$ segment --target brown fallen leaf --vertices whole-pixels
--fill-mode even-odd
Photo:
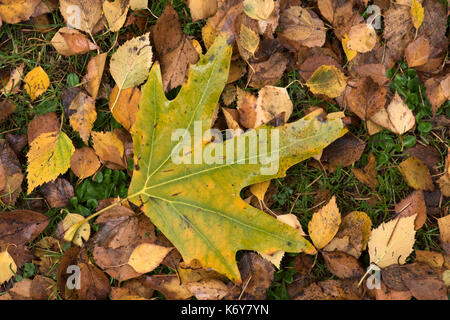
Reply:
[[[32,300],[57,300],[56,288],[57,286],[55,281],[49,278],[40,275],[36,275],[33,279],[31,284],[30,293]]]
[[[378,184],[377,173],[375,169],[376,164],[376,160],[372,152],[371,154],[370,152],[367,165],[362,169],[356,168],[352,168],[352,171],[356,178],[362,183],[366,185],[372,189],[373,190],[375,190]]]
[[[59,240],[52,237],[42,237],[36,244],[33,249],[33,254],[35,258],[33,258],[33,262],[39,269],[40,274],[46,276],[51,277],[56,276],[57,266],[60,260],[60,256],[62,252],[62,248]]]
[[[220,300],[225,297],[228,293],[228,289],[226,285],[222,281],[215,279],[204,279],[197,282],[191,282],[185,285],[188,290],[199,300]]]
[[[437,114],[436,113],[443,104],[449,99],[445,94],[442,87],[438,77],[434,78],[435,77],[427,79],[424,84],[426,89],[426,93],[427,95],[432,108],[433,114]]]
[[[102,17],[102,5],[103,1],[99,0],[60,0],[60,11],[69,27],[77,29],[85,32],[89,34],[94,34],[101,30],[96,27]]]
[[[117,84],[111,92],[110,101],[110,110],[114,101],[116,101],[115,107],[112,111],[113,116],[119,123],[123,125],[126,130],[130,131],[130,130],[134,123],[136,118],[136,114],[138,110],[138,105],[140,101],[141,97],[141,91],[136,87],[126,89],[119,91]],[[120,92],[120,96],[117,97],[118,92]]]
[[[181,85],[187,73],[190,64],[195,64],[199,58],[198,54],[192,43],[182,31],[178,16],[171,4],[168,4],[160,18],[157,21],[151,32],[155,50],[161,66],[164,90],[167,92],[176,87]]]
[[[92,148],[88,147],[84,147],[80,149],[76,149],[72,156],[70,165],[71,169],[78,178],[83,179],[91,176],[96,173],[99,168],[100,168],[101,164],[95,152]]]
[[[14,210],[12,211],[5,211],[0,213],[0,244],[3,245],[13,244],[18,246],[27,244],[32,241],[45,229],[49,222],[49,218],[46,216],[40,213],[28,210]]]
[[[395,209],[396,213],[401,217],[406,217],[416,215],[415,223],[415,230],[420,229],[424,224],[426,220],[427,216],[427,208],[425,203],[423,191],[421,190],[416,190],[403,200],[396,204]]]
[[[43,184],[40,188],[41,192],[51,208],[56,208],[65,207],[70,205],[70,200],[74,195],[74,190],[72,185],[66,179],[62,178],[57,178],[56,180]]]
[[[0,140],[0,202],[11,205],[15,204],[18,197],[22,190],[22,187],[21,187],[24,176],[22,172],[22,168],[17,156],[14,152],[9,143],[5,140]]]
[[[323,65],[330,65],[334,66],[342,71],[341,67],[338,63],[335,58],[329,55],[322,53],[319,54],[314,54],[306,58],[297,69],[304,80],[307,81],[318,68]]]
[[[309,286],[303,290],[296,296],[292,299],[297,300],[361,300],[362,296],[362,290],[357,287],[357,282],[350,279],[343,280],[329,280],[313,283]]]
[[[416,261],[424,263],[429,265],[430,267],[435,268],[439,268],[443,266],[445,260],[443,254],[439,252],[431,251],[419,250],[415,250],[416,257]]]
[[[69,119],[71,125],[74,130],[78,132],[82,140],[87,144],[89,140],[92,128],[94,123],[97,118],[97,115],[95,107],[95,100],[91,97],[83,92],[80,92],[74,99],[71,103],[68,109]]]
[[[365,148],[366,143],[351,133],[347,133],[347,134],[333,142],[329,146],[324,149],[322,154],[321,161],[328,171],[333,172],[337,169],[339,165],[343,167],[349,166],[359,160]]]
[[[0,296],[0,300],[31,300],[31,290],[32,280],[28,279],[23,279],[20,281],[15,283],[13,288],[7,291],[8,292],[4,295]]]
[[[369,217],[366,213],[359,211],[353,211],[345,216],[342,220],[341,224],[337,233],[334,237],[323,249],[325,251],[339,251],[347,253],[357,259],[361,256],[362,250],[366,248],[371,232],[372,223]]]
[[[358,19],[359,14],[353,10],[353,5],[352,1],[340,0],[318,0],[317,4],[321,14],[333,25],[335,34],[340,40],[349,32],[350,28],[354,24],[353,22],[359,23],[361,21],[354,21],[355,18]]]
[[[405,56],[409,67],[415,67],[423,65],[427,62],[429,57],[431,53],[431,48],[428,39],[423,37],[419,37],[413,41],[406,47],[405,52]]]
[[[441,155],[439,151],[432,145],[428,145],[416,144],[414,147],[406,149],[406,154],[410,156],[414,156],[423,162],[427,166],[433,176],[439,172],[438,167],[438,163],[441,162]]]
[[[107,55],[107,53],[103,53],[91,58],[87,66],[87,70],[86,74],[83,79],[84,87],[91,97],[95,100],[99,91]]]
[[[371,77],[364,77],[351,84],[350,93],[346,97],[349,109],[354,113],[362,120],[367,120],[369,119],[385,107],[387,100],[387,95],[388,91],[386,87],[380,86],[373,81]]]
[[[432,180],[431,175],[427,167],[418,158],[414,157],[410,157],[399,164],[398,168],[400,172],[403,176],[408,185],[417,190],[421,190],[434,191],[434,185]]]
[[[144,278],[143,285],[147,287],[151,288],[160,292],[169,300],[184,300],[189,298],[193,295],[185,286],[180,284],[179,278],[175,275],[153,275],[151,276],[147,276]]]
[[[50,112],[43,115],[36,116],[32,119],[28,125],[28,132],[27,130],[28,138],[28,142],[29,144],[36,138],[41,134],[59,131],[60,127],[60,123],[55,112]]]
[[[331,252],[321,251],[323,257],[328,270],[339,278],[351,278],[362,277],[364,274],[364,270],[358,260],[352,256],[343,252],[335,251]]]
[[[402,60],[404,53],[404,51],[409,43],[414,39],[415,31],[412,23],[409,6],[396,5],[392,5],[384,16],[384,26],[383,37],[386,42],[386,47],[387,53],[392,60]]]
[[[443,281],[439,277],[439,276],[429,265],[421,263],[414,263],[403,266],[403,271],[401,275],[401,278],[406,287],[410,290],[411,294],[418,300],[448,300],[446,287]]]
[[[267,60],[259,62],[254,63],[250,63],[249,72],[249,86],[256,88],[261,88],[267,85],[275,85],[281,78],[285,71],[289,61],[288,55],[283,52],[274,52]]]
[[[446,254],[450,254],[450,215],[445,215],[447,216],[437,219],[439,228],[440,234],[441,247],[448,253]]]
[[[19,155],[24,148],[28,143],[27,136],[26,134],[21,134],[7,133],[6,135],[5,133],[5,138],[8,143],[15,153],[17,155]]]
[[[123,159],[124,153],[124,147],[123,143],[118,136],[111,132],[92,132],[92,138],[94,143],[93,147],[100,159],[108,168],[115,170],[121,170],[126,169],[127,165]]]
[[[449,148],[447,155],[445,163],[445,168],[444,175],[441,176],[437,181],[438,185],[439,183],[440,190],[443,195],[447,197],[450,197],[450,150]]]
[[[409,300],[413,297],[412,296],[409,290],[405,291],[400,291],[388,288],[384,283],[385,282],[381,281],[379,289],[374,289],[375,291],[376,300]]]
[[[51,43],[58,53],[64,56],[81,55],[86,53],[90,51],[100,49],[88,39],[85,35],[74,29],[64,27],[59,29],[52,39]]]
[[[326,30],[323,22],[313,11],[297,6],[292,6],[280,13],[278,38],[283,43],[289,47],[298,48],[301,46],[312,47],[321,47],[324,45],[326,36]]]
[[[0,124],[6,120],[10,115],[16,111],[16,106],[11,100],[7,99],[6,100],[0,101]]]

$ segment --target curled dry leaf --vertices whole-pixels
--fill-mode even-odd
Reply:
[[[20,90],[19,85],[22,78],[23,77],[24,63],[21,63],[21,64],[11,71],[10,76],[7,82],[2,89],[2,93],[6,94],[11,93],[16,93]]]
[[[87,144],[88,144],[92,128],[94,123],[97,118],[97,115],[95,107],[95,99],[88,95],[83,92],[80,92],[71,103],[68,109],[69,119],[71,125],[74,130],[78,132],[82,140]]]
[[[86,241],[90,238],[91,229],[90,225],[87,221],[86,223],[82,224],[75,233],[72,240],[73,243],[81,247],[83,244],[83,240]],[[69,228],[85,219],[84,218],[84,217],[78,214],[72,213],[68,213],[62,222],[62,229],[65,231],[69,230]]]
[[[87,66],[87,72],[83,79],[84,87],[91,97],[95,100],[97,96],[100,86],[105,64],[107,56],[107,53],[103,53],[91,58]]]
[[[70,159],[75,150],[71,140],[64,132],[49,132],[40,135],[30,143],[30,149],[27,155],[28,161],[27,177],[28,185],[28,194],[38,186],[44,183],[56,179],[60,174],[64,174],[70,167]]]
[[[70,165],[71,169],[78,178],[83,179],[91,176],[96,173],[99,168],[100,168],[101,164],[95,152],[92,148],[88,147],[84,147],[80,149],[76,149],[74,153],[71,158]]]
[[[92,50],[96,50],[99,48],[97,46],[87,39],[85,35],[74,29],[64,27],[59,29],[52,39],[51,43],[58,53],[65,56],[80,55],[84,54]]]
[[[437,181],[438,185],[439,183],[440,190],[443,195],[447,197],[450,197],[450,149],[449,147],[445,163],[445,168],[444,175],[441,176]]]
[[[370,238],[368,244],[370,259],[371,263],[376,263],[380,268],[384,268],[394,264],[404,264],[407,258],[412,251],[415,240],[414,222],[416,218],[416,215],[412,215],[407,217],[398,217],[386,223],[382,223],[379,227],[373,230]]]
[[[415,189],[421,190],[432,191],[434,190],[434,186],[430,172],[426,165],[416,157],[412,156],[414,157],[410,157],[399,164],[398,168],[408,185]]]
[[[46,72],[41,68],[43,67],[38,66],[29,72],[24,78],[25,88],[32,101],[41,95],[46,91],[50,84],[50,80]]]
[[[312,218],[308,225],[309,234],[312,240],[315,247],[320,250],[324,247],[331,241],[338,231],[341,220],[341,215],[337,206],[335,196],[333,196],[329,202],[324,206],[313,214]]]

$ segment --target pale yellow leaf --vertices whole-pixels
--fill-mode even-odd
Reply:
[[[212,16],[216,13],[218,5],[218,4],[217,0],[189,0],[189,2],[188,3],[192,18],[193,21],[195,21],[207,18]]]
[[[116,32],[120,30],[124,24],[127,17],[128,9],[127,1],[121,0],[115,0],[111,2],[107,0],[103,3],[103,12],[105,17],[108,23],[109,31]]]
[[[74,235],[71,241],[75,244],[81,247],[83,244],[83,240],[86,241],[89,239],[91,230],[89,222],[84,222],[86,223],[81,224],[74,234]],[[63,230],[67,232],[70,228],[85,219],[84,217],[78,214],[72,213],[68,213],[62,222],[63,228]]]
[[[138,85],[147,79],[152,61],[152,50],[150,45],[149,32],[144,35],[131,39],[118,48],[116,52],[112,55],[110,65],[110,73],[119,89],[127,89]]]
[[[347,84],[347,80],[344,74],[338,69],[335,66],[323,65],[316,69],[316,70],[308,80],[306,84],[313,94],[322,94],[326,95],[331,98],[335,98],[341,95],[345,89]]]
[[[370,259],[371,263],[375,263],[379,268],[384,268],[394,264],[404,264],[407,258],[413,250],[413,246],[415,242],[415,232],[414,222],[417,215],[413,215],[403,218],[398,217],[386,223],[383,223],[377,228],[372,231],[368,244]]]
[[[165,257],[173,248],[165,247],[150,243],[142,243],[136,247],[130,255],[128,263],[136,272],[141,273],[146,273],[151,271],[158,267],[161,263]]]
[[[0,285],[7,281],[12,277],[14,276],[14,272],[18,271],[17,270],[17,267],[14,261],[6,249],[5,251],[1,252],[0,253]]]
[[[242,47],[253,55],[254,55],[259,45],[260,39],[258,34],[244,24],[241,24],[240,32],[239,37],[240,37],[239,42]]]
[[[132,10],[136,10],[147,9],[148,7],[148,0],[130,0],[129,3],[129,5]]]
[[[244,10],[247,15],[251,18],[257,20],[266,20],[270,17],[273,12],[275,7],[275,3],[274,0],[244,0]]]

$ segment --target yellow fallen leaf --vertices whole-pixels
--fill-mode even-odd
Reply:
[[[123,160],[124,150],[124,145],[122,141],[118,137],[118,136],[111,132],[92,132],[93,147],[100,159],[104,164],[108,166],[110,164],[117,166],[124,166]]]
[[[412,3],[410,11],[413,24],[417,31],[420,27],[424,19],[424,9],[418,0],[412,0]]]
[[[371,51],[374,47],[377,41],[377,37],[376,32],[372,25],[366,23],[363,23],[352,26],[349,32],[348,37],[349,39],[347,43],[347,48],[354,51],[364,53]]]
[[[338,69],[334,66],[323,65],[316,69],[316,70],[308,80],[306,84],[313,94],[322,94],[326,95],[331,98],[335,98],[341,95],[345,89],[347,84],[347,80],[344,74]]]
[[[430,191],[434,191],[434,186],[431,175],[428,169],[425,164],[416,157],[413,156],[407,159],[400,163],[398,167],[400,172],[403,176],[408,185],[417,190],[417,189]]]
[[[240,32],[239,37],[239,42],[240,44],[243,48],[251,53],[251,55],[254,55],[259,45],[260,39],[258,34],[244,24],[241,24]]]
[[[275,3],[274,0],[244,0],[244,10],[247,15],[251,18],[257,20],[266,20],[270,17],[273,12],[275,7]]]
[[[0,21],[2,20],[7,23],[14,24],[24,21],[29,19],[33,13],[36,7],[40,4],[41,0],[2,0],[0,3]]]
[[[414,222],[417,215],[413,215],[403,218],[398,217],[386,223],[382,223],[379,227],[373,230],[368,244],[370,259],[371,263],[375,263],[379,268],[384,268],[394,264],[404,264],[407,258],[413,250],[413,246],[415,242],[415,232]]]
[[[0,285],[7,281],[12,277],[13,277],[15,272],[17,272],[17,267],[14,261],[7,251],[8,250],[4,250],[6,251],[0,252]]]
[[[46,72],[41,68],[43,67],[38,66],[32,70],[26,75],[24,79],[25,85],[25,89],[29,95],[32,101],[33,101],[47,90],[50,84],[50,80]]]
[[[92,58],[89,62],[87,66],[87,72],[83,79],[84,86],[86,90],[94,100],[96,99],[100,86],[106,60],[107,53],[102,53]]]
[[[69,137],[63,132],[50,132],[48,133],[43,133],[31,142],[29,151],[27,155],[28,161],[28,173],[27,177],[28,185],[28,194],[43,183],[56,179],[60,174],[64,174],[70,167],[70,160],[75,149]]]
[[[450,215],[447,215],[447,216],[437,219],[440,233],[440,239],[442,243],[450,243]]]
[[[89,139],[93,125],[97,117],[95,106],[95,100],[91,97],[83,92],[80,92],[75,98],[70,105],[68,109],[69,119],[71,125],[74,130],[78,132],[82,140],[87,144],[88,144]]]
[[[84,222],[79,228],[78,227],[71,240],[71,242],[81,247],[83,244],[83,240],[86,241],[89,239],[91,230],[90,225],[88,222]],[[62,222],[63,228],[63,229],[67,234],[67,232],[70,228],[78,223],[79,223],[85,219],[84,217],[78,214],[70,213],[68,213]]]
[[[334,195],[328,203],[316,212],[314,213],[312,218],[308,225],[308,229],[310,237],[312,240],[314,245],[317,249],[321,249],[327,245],[333,238],[336,234],[339,228],[341,221],[341,215],[337,206],[335,197]]]
[[[127,17],[128,9],[128,2],[121,0],[115,0],[111,2],[107,0],[103,2],[103,12],[106,19],[108,23],[109,31],[116,32],[120,30],[124,24]]]
[[[116,121],[123,125],[124,128],[129,131],[134,123],[136,118],[136,114],[138,111],[138,105],[140,101],[141,97],[141,91],[137,87],[125,89],[121,91],[119,89],[117,85],[113,89],[110,96],[110,108],[114,117]],[[114,101],[117,101],[114,109],[112,109]],[[117,96],[120,91],[120,96],[118,98]]]
[[[129,3],[129,5],[132,10],[136,10],[147,9],[148,7],[148,0],[130,0]]]
[[[250,191],[258,200],[263,201],[264,201],[264,197],[270,184],[270,180],[267,181],[255,184],[250,186]]]
[[[346,55],[347,59],[348,63],[349,62],[354,58],[356,57],[357,53],[357,52],[348,48],[348,43],[349,39],[347,34],[345,34],[341,41],[342,43],[343,49]]]
[[[151,271],[158,267],[161,263],[165,257],[173,248],[165,247],[149,243],[142,243],[136,247],[130,255],[128,263],[136,272],[141,273],[146,273]]]

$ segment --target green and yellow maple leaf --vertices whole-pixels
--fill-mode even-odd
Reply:
[[[320,112],[311,113],[304,118],[277,128],[264,126],[222,142],[205,144],[200,142],[201,151],[205,152],[214,145],[217,150],[233,150],[233,158],[226,157],[226,163],[177,164],[172,161],[171,155],[178,142],[171,139],[173,132],[177,129],[185,129],[192,137],[198,120],[204,133],[211,127],[214,110],[227,80],[232,50],[230,38],[224,33],[218,37],[208,52],[196,65],[191,67],[188,78],[175,99],[169,101],[164,93],[160,68],[157,63],[153,66],[143,92],[132,135],[134,144],[135,168],[130,186],[128,200],[141,207],[151,220],[177,248],[188,264],[195,258],[206,268],[211,268],[225,275],[237,283],[241,281],[235,258],[237,250],[253,250],[268,254],[281,250],[287,252],[314,251],[313,246],[295,229],[250,206],[241,199],[240,192],[246,186],[284,176],[289,167],[318,153],[333,141],[345,134],[346,130],[342,121],[343,113],[330,114],[326,120],[320,118]],[[268,157],[279,154],[278,171],[262,174],[261,168],[269,166],[250,160],[258,157],[257,151],[249,148],[248,152],[237,152],[234,146],[244,145],[247,140],[267,142]],[[279,136],[278,148],[273,141],[272,136]],[[193,147],[192,153],[196,153],[198,144]]]

